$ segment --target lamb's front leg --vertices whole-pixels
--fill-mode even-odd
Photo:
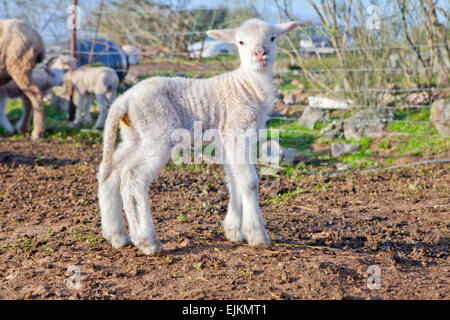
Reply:
[[[88,94],[86,97],[86,98],[84,106],[84,123],[83,121],[84,126],[90,126],[92,121],[91,112],[91,107],[93,99],[93,94]]]
[[[242,163],[237,160],[238,158],[237,153],[242,152],[237,148],[227,147],[227,160],[229,163],[230,172],[233,178],[234,185],[236,188],[236,193],[240,195],[242,206],[242,225],[241,232],[248,243],[252,246],[270,246],[270,239],[266,231],[263,219],[258,202],[259,183],[257,174],[254,166],[248,158]]]
[[[6,96],[0,96],[0,124],[7,132],[12,133],[14,132],[14,128],[13,127],[9,121],[6,115],[5,107],[6,103]]]
[[[230,197],[226,216],[223,222],[223,228],[227,239],[233,242],[237,242],[244,241],[245,239],[241,231],[242,227],[242,199],[237,191],[235,179],[234,179],[230,169],[229,165],[225,164],[224,167],[225,177]]]

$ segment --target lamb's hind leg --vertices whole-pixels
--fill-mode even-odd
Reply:
[[[107,116],[108,108],[108,104],[105,94],[98,94],[96,95],[97,99],[98,103],[99,103],[100,111],[98,118],[94,126],[94,129],[98,129],[96,130],[103,128]]]
[[[82,118],[82,112],[84,108],[85,102],[86,104],[87,99],[86,95],[79,93],[81,92],[76,92],[78,93],[78,99],[76,109],[75,119],[73,123],[73,126],[78,126],[81,124]]]
[[[133,244],[146,254],[151,254],[156,253],[162,250],[162,246],[156,235],[150,209],[149,198],[149,185],[156,177],[161,169],[168,160],[170,152],[170,147],[168,141],[163,139],[157,140],[147,141],[134,151],[134,156],[123,168],[121,174],[121,193],[125,211],[129,227],[130,237]]]
[[[93,94],[88,94],[86,95],[86,99],[84,102],[84,120],[83,122],[84,126],[90,126],[92,121],[91,112],[91,107],[93,99]]]
[[[109,177],[104,181],[99,179],[99,187],[98,194],[101,217],[102,231],[103,237],[109,241],[114,248],[119,248],[129,243],[129,238],[126,232],[122,216],[123,204],[120,189],[120,173],[124,163],[129,155],[136,147],[136,143],[133,141],[124,141],[119,146],[115,152],[113,158],[113,163],[114,169]],[[99,176],[102,177],[103,165],[100,165]]]

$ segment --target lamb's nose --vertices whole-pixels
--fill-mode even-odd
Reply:
[[[259,50],[255,50],[254,55],[259,59],[261,59],[265,57],[267,53],[266,50],[262,49],[257,49]]]

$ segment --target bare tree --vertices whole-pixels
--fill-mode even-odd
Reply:
[[[396,75],[403,72],[403,76],[410,82],[420,80],[420,75],[426,72],[427,88],[433,84],[432,80],[436,72],[433,67],[439,58],[442,67],[440,71],[449,74],[445,62],[445,58],[439,46],[443,44],[448,52],[448,38],[447,29],[437,22],[437,12],[446,12],[441,8],[437,7],[436,0],[417,1],[415,11],[408,7],[405,0],[398,0],[398,5],[383,1],[372,1],[372,8],[364,7],[363,3],[358,1],[323,0],[319,1],[307,0],[321,21],[321,26],[314,26],[330,41],[335,53],[333,62],[330,66],[330,58],[325,58],[316,51],[315,55],[321,70],[312,70],[308,66],[308,62],[298,51],[298,42],[294,41],[288,35],[287,40],[291,50],[290,55],[295,58],[295,63],[299,65],[316,90],[339,98],[352,100],[355,105],[379,105],[384,103],[386,91],[382,88],[387,88],[389,83],[393,82]],[[280,20],[286,17],[292,20],[292,3],[287,0],[274,0]],[[421,68],[411,62],[415,59],[407,58],[412,49],[417,54],[421,63]],[[389,62],[396,54],[404,58],[399,61],[400,66],[392,66]],[[418,32],[418,20],[426,26],[420,36],[412,35],[412,31]],[[302,33],[311,40],[311,33],[307,25],[303,25]],[[420,44],[425,44],[428,49],[424,50]],[[420,19],[410,16],[414,12]],[[428,60],[423,56],[426,51],[428,55]],[[399,36],[404,32],[404,38]]]

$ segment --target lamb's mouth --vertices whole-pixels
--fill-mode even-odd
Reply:
[[[255,61],[253,62],[259,66],[263,67],[267,66],[268,62],[268,60],[266,59],[258,59],[254,60]]]

